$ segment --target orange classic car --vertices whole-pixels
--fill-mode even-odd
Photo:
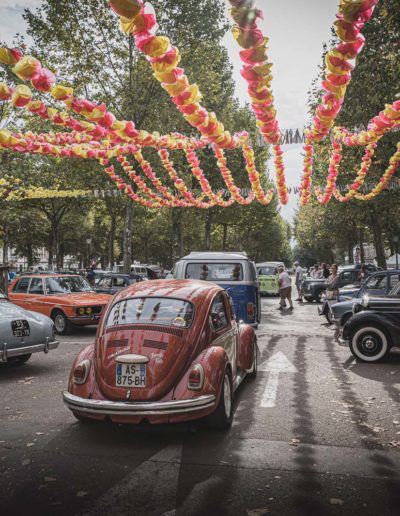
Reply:
[[[92,325],[98,324],[102,311],[111,298],[109,295],[96,293],[86,279],[78,275],[54,274],[33,274],[22,275],[12,282],[9,287],[8,294],[9,300],[13,303],[28,310],[41,313],[53,319],[57,333],[64,335],[71,333],[75,326]]]
[[[206,417],[214,428],[227,429],[232,421],[234,392],[246,375],[255,377],[257,370],[257,344],[254,329],[249,325],[236,323],[231,300],[226,291],[214,283],[194,280],[157,280],[132,285],[116,295],[103,313],[98,329],[95,342],[80,352],[72,367],[67,391],[63,393],[63,400],[79,421],[110,419],[118,423],[170,423],[187,421]]]

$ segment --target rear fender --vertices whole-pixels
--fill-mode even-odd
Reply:
[[[243,370],[247,370],[251,369],[254,360],[253,353],[253,344],[256,337],[255,331],[252,326],[244,324],[239,325],[239,348],[238,367]]]
[[[211,346],[202,351],[192,362],[186,371],[179,383],[174,390],[173,399],[188,399],[199,396],[210,394],[214,395],[218,398],[220,393],[226,367],[231,367],[226,351],[222,347],[216,346]],[[194,365],[201,364],[204,370],[204,381],[203,388],[199,390],[192,390],[188,389],[188,382],[190,373]]]
[[[68,391],[73,394],[80,397],[87,398],[93,393],[95,386],[95,370],[93,358],[94,354],[94,344],[91,344],[80,351],[75,360],[72,366],[70,373],[68,385]],[[74,383],[73,378],[73,373],[76,366],[81,362],[86,359],[91,361],[91,365],[88,377],[86,381],[83,385],[78,385]]]

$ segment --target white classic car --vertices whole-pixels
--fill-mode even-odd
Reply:
[[[39,352],[49,353],[47,352],[58,347],[59,341],[55,340],[54,322],[46,316],[35,312],[31,312],[24,309],[9,302],[6,296],[0,290],[0,362],[11,362],[17,364],[23,364],[30,358],[32,353]]]

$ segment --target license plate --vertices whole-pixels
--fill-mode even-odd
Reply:
[[[14,337],[21,337],[30,336],[30,329],[28,321],[24,320],[15,320],[11,322],[11,325]]]
[[[146,387],[146,364],[117,364],[116,369],[116,386],[127,387],[133,387],[142,388]]]

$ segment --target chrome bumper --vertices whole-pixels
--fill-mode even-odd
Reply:
[[[63,391],[63,400],[70,410],[76,410],[88,413],[102,415],[148,416],[155,415],[164,415],[186,413],[209,408],[214,405],[216,398],[214,395],[205,395],[187,400],[181,400],[162,402],[118,402],[103,400],[96,400],[83,398],[73,395],[67,391]]]
[[[4,344],[2,349],[0,352],[0,361],[5,362],[10,358],[32,353],[41,352],[48,353],[49,351],[57,348],[59,344],[59,341],[54,341],[50,342],[48,338],[45,343],[28,346],[17,348],[8,348],[7,343]]]

